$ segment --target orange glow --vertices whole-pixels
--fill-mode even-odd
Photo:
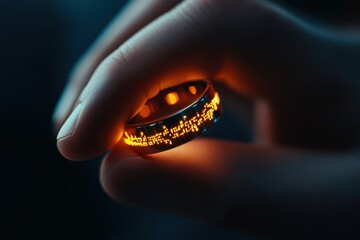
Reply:
[[[167,94],[165,98],[165,99],[167,103],[167,104],[172,105],[173,105],[179,102],[179,97],[177,93],[175,92],[171,92]]]
[[[142,118],[147,118],[151,113],[151,111],[148,105],[144,105],[140,111],[139,114]]]
[[[178,125],[169,129],[167,126],[163,125],[163,131],[150,136],[146,136],[143,132],[140,132],[140,135],[131,135],[125,131],[125,136],[124,141],[127,145],[140,147],[138,146],[144,147],[156,145],[172,145],[174,139],[186,136],[187,133],[191,134],[195,132],[198,132],[201,125],[208,121],[212,121],[214,118],[214,111],[218,110],[220,102],[219,94],[216,91],[214,98],[210,102],[206,103],[201,111],[196,113],[196,115],[190,118],[185,115],[182,120],[179,121]]]
[[[197,90],[195,86],[189,86],[189,88],[188,89],[191,94],[195,95],[197,92]]]

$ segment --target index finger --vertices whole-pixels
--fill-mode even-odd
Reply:
[[[149,98],[156,95],[161,89],[190,80],[206,78],[215,75],[221,65],[221,57],[217,56],[212,47],[216,45],[218,35],[213,32],[216,15],[221,8],[219,1],[187,1],[156,20],[139,32],[103,61],[94,74],[79,98],[77,106],[59,132],[57,144],[60,152],[66,157],[74,160],[91,158],[100,154],[120,140],[125,124],[136,112],[139,107]]]
[[[132,1],[127,5],[125,9],[118,14],[90,48],[74,67],[69,80],[53,114],[53,120],[56,130],[58,130],[72,111],[75,103],[81,92],[98,66],[106,57],[140,29],[159,16],[173,7],[182,0],[172,0],[168,1],[156,0],[146,1],[138,0],[136,1]]]

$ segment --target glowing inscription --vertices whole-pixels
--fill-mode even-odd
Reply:
[[[188,119],[186,115],[179,122],[176,126],[169,128],[164,125],[162,131],[153,135],[147,136],[142,132],[140,132],[140,135],[132,135],[125,131],[125,136],[124,141],[127,145],[139,147],[144,147],[156,145],[172,145],[174,140],[178,138],[186,136],[186,134],[191,133],[199,132],[199,127],[206,122],[214,120],[214,111],[217,111],[220,103],[220,99],[216,91],[214,98],[208,103],[206,103],[201,111],[195,113],[195,116]]]

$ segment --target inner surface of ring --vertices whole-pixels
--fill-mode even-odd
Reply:
[[[197,81],[195,82],[190,82],[174,87],[163,90],[156,96],[152,98],[147,101],[136,115],[130,120],[128,124],[133,125],[144,124],[148,124],[159,121],[164,118],[168,117],[180,111],[189,106],[195,102],[204,94],[208,87],[208,84],[204,81]]]

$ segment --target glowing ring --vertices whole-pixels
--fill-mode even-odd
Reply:
[[[136,114],[126,127],[123,140],[128,145],[137,152],[144,154],[154,153],[167,150],[178,146],[194,139],[213,126],[219,120],[221,113],[220,99],[218,93],[214,91],[212,84],[208,81],[197,81],[195,82],[190,82],[174,87],[163,90],[155,97],[148,100],[140,112]]]

